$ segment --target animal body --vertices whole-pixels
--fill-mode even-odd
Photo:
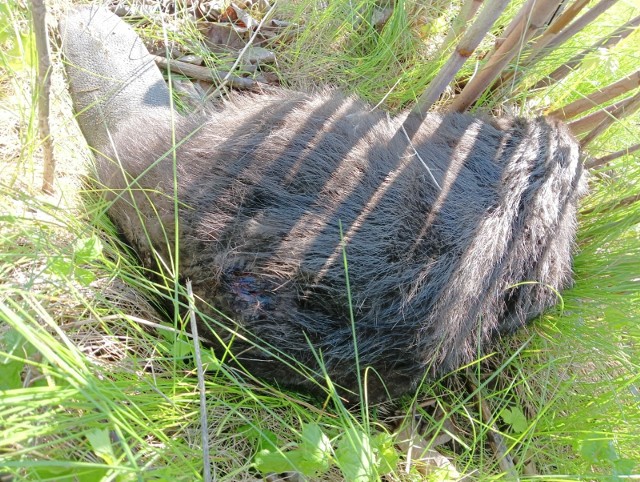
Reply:
[[[498,119],[459,114],[431,114],[421,123],[414,118],[411,139],[401,127],[404,117],[392,118],[358,100],[335,92],[311,94],[279,90],[264,94],[236,94],[212,113],[182,116],[171,112],[169,90],[134,32],[119,19],[103,9],[85,8],[71,14],[65,21],[63,46],[73,101],[83,133],[95,151],[98,182],[108,188],[109,215],[148,268],[158,271],[178,254],[179,277],[191,280],[200,312],[199,333],[215,348],[229,347],[237,363],[256,375],[288,387],[321,394],[326,373],[348,399],[358,393],[357,366],[366,382],[369,400],[381,400],[410,392],[421,380],[456,368],[476,356],[494,336],[514,330],[557,302],[557,292],[571,283],[571,257],[576,227],[576,205],[585,188],[577,143],[564,126],[550,119]]]

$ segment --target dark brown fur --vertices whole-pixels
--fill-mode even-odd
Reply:
[[[582,190],[577,146],[564,127],[546,119],[489,121],[466,115],[429,116],[412,141],[428,169],[417,159],[398,130],[400,123],[358,101],[332,93],[318,95],[281,92],[271,95],[235,97],[232,103],[206,119],[180,119],[177,138],[194,133],[176,152],[180,214],[180,276],[193,281],[194,291],[202,300],[229,316],[226,320],[203,303],[199,307],[213,319],[200,332],[214,331],[253,373],[293,387],[313,389],[313,381],[275,361],[275,353],[298,361],[318,372],[317,356],[334,382],[355,391],[355,347],[352,332],[340,230],[342,224],[360,365],[376,370],[368,376],[372,399],[383,398],[379,376],[393,397],[411,390],[425,374],[444,373],[470,360],[494,334],[515,329],[557,302],[557,291],[570,284],[576,201]],[[152,194],[152,205],[138,192],[137,211],[123,199],[109,212],[148,265],[156,266],[137,214],[141,213],[154,248],[166,262],[170,256],[160,225],[173,240],[172,154],[139,179],[139,185],[165,194]],[[163,153],[171,151],[171,125],[145,120],[124,127],[116,137],[117,155],[130,175],[137,177]],[[103,160],[98,174],[113,188],[119,173]],[[130,132],[150,131],[155,135],[145,143],[132,141]]]
[[[158,269],[174,255],[174,194],[179,201],[179,277],[192,280],[201,313],[200,332],[215,347],[229,345],[238,362],[254,374],[289,387],[320,393],[325,370],[333,382],[357,394],[356,353],[372,401],[398,396],[413,390],[423,377],[453,370],[476,356],[493,336],[516,329],[557,302],[557,292],[571,283],[571,255],[576,227],[576,204],[585,187],[577,144],[564,126],[547,119],[485,119],[465,114],[431,115],[421,124],[410,122],[411,144],[401,128],[402,119],[393,119],[361,102],[333,92],[317,94],[280,91],[262,95],[237,95],[211,115],[170,118],[163,110],[130,117],[112,127],[110,146],[93,146],[105,152],[97,161],[98,179],[112,191],[110,215],[148,267]],[[177,165],[177,193],[173,187],[173,159]],[[353,339],[350,307],[353,311],[355,335]]]

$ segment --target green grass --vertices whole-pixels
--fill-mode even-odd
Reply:
[[[89,156],[72,118],[58,63],[54,75],[53,129],[58,161],[57,196],[40,195],[40,145],[35,128],[33,54],[27,12],[12,0],[0,6],[0,276],[0,473],[12,473],[15,480],[199,480],[202,476],[200,409],[192,345],[180,318],[166,324],[152,303],[171,293],[145,278],[133,255],[123,248],[97,199],[81,190]],[[502,478],[491,441],[492,430],[498,430],[523,480],[624,480],[640,473],[640,297],[639,293],[640,203],[617,207],[617,201],[637,194],[640,165],[636,152],[591,175],[591,192],[583,203],[575,267],[576,286],[563,293],[563,310],[554,310],[457,373],[424,384],[414,404],[406,400],[398,411],[402,426],[409,427],[415,415],[423,416],[423,449],[443,436],[451,441],[435,447],[458,472],[484,481]],[[318,480],[377,479],[384,473],[387,480],[446,480],[447,469],[427,476],[417,463],[406,473],[407,450],[393,440],[382,422],[391,415],[378,409],[348,411],[334,395],[321,406],[299,394],[285,392],[227,368],[212,352],[205,350],[208,435],[215,477],[221,480],[254,480],[259,472],[296,470]],[[281,18],[305,20],[306,28],[292,41],[278,47],[278,73],[292,88],[338,87],[394,111],[412,105],[451,51],[438,48],[456,11],[448,2],[397,1],[394,15],[381,31],[367,24],[373,3],[337,1],[322,9],[307,1],[281,5]],[[518,84],[484,95],[476,109],[532,115],[566,104],[637,69],[639,31],[608,52],[597,52],[561,84],[534,93],[526,87],[638,12],[632,1],[622,1],[564,46],[523,71]],[[588,148],[596,157],[637,142],[639,115],[618,122]],[[457,78],[466,79],[478,65],[473,57]],[[481,402],[494,416],[490,427],[480,415]],[[518,9],[514,3],[498,23],[503,26]],[[193,31],[184,42],[197,42]],[[490,35],[480,49],[491,47]]]

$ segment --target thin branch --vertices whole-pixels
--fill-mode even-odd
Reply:
[[[640,69],[626,77],[599,90],[583,98],[577,100],[561,108],[551,112],[547,115],[562,119],[567,119],[572,118],[584,112],[622,95],[640,86]]]
[[[214,71],[206,67],[196,65],[172,59],[168,61],[165,57],[159,56],[152,56],[158,66],[165,69],[169,69],[173,72],[196,79],[213,83],[218,83],[225,78],[230,86],[239,89],[249,89],[254,87],[256,83],[253,79],[236,76],[224,71]]]
[[[555,35],[568,25],[578,14],[585,6],[589,4],[591,0],[577,0],[563,11],[557,18],[555,18],[547,29],[541,38],[542,38],[546,35]]]
[[[562,44],[582,30],[615,4],[619,0],[602,0],[591,8],[569,26],[544,43],[540,48],[546,47],[547,52],[553,50]]]
[[[516,14],[511,20],[508,26],[501,32],[500,37],[496,39],[494,49],[498,49],[506,40],[509,37],[520,27],[523,21],[526,22],[526,19],[530,17],[531,12],[537,0],[527,0]]]
[[[539,81],[531,88],[533,90],[547,87],[561,80],[571,73],[575,67],[577,67],[588,54],[599,49],[603,48],[607,49],[612,47],[631,34],[640,24],[640,16],[637,16],[622,26],[617,29],[608,36],[600,40],[588,48],[582,51],[544,78]]]
[[[277,4],[275,1],[269,8],[267,12],[265,13],[249,39],[245,45],[240,51],[229,72],[222,78],[222,82],[217,86],[215,90],[207,95],[207,99],[216,98],[219,94],[223,86],[228,82],[232,85],[230,82],[231,74],[239,65],[245,54],[254,43],[257,37],[262,31],[264,24],[271,18]]]
[[[510,0],[488,0],[484,7],[473,24],[467,31],[454,51],[443,67],[439,71],[418,100],[413,110],[416,113],[423,119],[429,109],[437,100],[455,76],[465,62],[472,54],[508,4]]]
[[[612,212],[624,207],[629,206],[636,203],[640,201],[640,194],[634,194],[636,195],[631,195],[620,200],[609,206],[604,206],[600,205],[581,211],[581,214],[589,214],[597,211],[600,212]]]
[[[458,15],[456,17],[452,24],[451,28],[442,44],[445,48],[461,36],[470,20],[474,17],[484,0],[466,0],[463,4]]]
[[[513,459],[508,450],[503,438],[493,422],[493,418],[492,413],[487,401],[478,392],[478,403],[480,404],[482,417],[484,422],[489,428],[489,435],[490,443],[492,446],[501,469],[506,475],[509,480],[519,480],[518,474],[514,464]]]
[[[32,12],[34,32],[38,57],[38,96],[38,119],[39,133],[42,141],[43,153],[43,178],[42,191],[49,194],[54,193],[55,161],[53,154],[53,146],[49,123],[50,109],[51,66],[49,44],[46,23],[46,8],[43,0],[32,0]]]
[[[574,135],[578,135],[583,134],[592,130],[603,121],[611,116],[612,112],[617,110],[626,108],[631,101],[632,97],[628,97],[624,99],[588,115],[570,123],[568,125]]]
[[[473,393],[475,393],[480,407],[480,412],[483,422],[488,428],[489,441],[495,453],[499,465],[501,469],[505,474],[507,480],[519,480],[519,476],[514,464],[513,459],[508,449],[500,432],[495,425],[493,415],[490,406],[482,394],[479,383],[475,375],[472,375],[470,371],[466,371],[467,380]]]
[[[596,19],[600,15],[619,0],[603,0],[590,9],[568,27],[564,28],[591,0],[577,0],[564,12],[555,20],[539,38],[532,43],[529,54],[520,67],[523,67],[532,64],[543,55],[546,55],[575,35]],[[514,70],[506,73],[501,77],[500,83],[505,85],[515,74]]]
[[[640,194],[635,194],[637,195],[632,195],[622,199],[609,209],[609,210],[613,211],[623,207],[629,206],[636,203],[640,201]]]
[[[585,137],[580,140],[580,146],[583,148],[608,129],[616,121],[632,114],[640,108],[640,90],[636,94],[629,98],[627,103],[623,106],[616,109],[590,132]]]
[[[618,158],[631,154],[636,151],[640,150],[640,143],[638,143],[629,147],[598,158],[593,159],[585,163],[585,168],[589,169],[593,169],[601,167]]]
[[[525,42],[546,22],[557,6],[557,0],[537,0],[526,4],[524,8],[528,10],[524,13],[518,14],[512,23],[518,22],[517,26],[513,28],[511,32],[501,45],[496,49],[484,65],[465,87],[461,93],[456,97],[451,105],[451,110],[460,112],[464,111],[476,101],[483,91],[487,89],[500,74],[509,61],[520,51],[521,45]]]

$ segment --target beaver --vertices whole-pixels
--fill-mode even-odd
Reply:
[[[393,118],[357,99],[330,89],[308,94],[279,88],[263,93],[237,93],[207,111],[182,115],[172,111],[169,89],[137,35],[123,21],[103,8],[87,7],[71,12],[63,23],[63,46],[71,96],[81,129],[95,155],[97,183],[107,190],[108,214],[150,272],[165,272],[174,265],[181,280],[191,279],[198,309],[199,332],[207,344],[230,356],[230,362],[254,375],[286,387],[316,394],[324,393],[328,377],[346,399],[355,400],[363,382],[369,401],[392,400],[415,389],[421,380],[454,370],[477,356],[496,335],[512,332],[557,303],[558,292],[571,284],[577,205],[586,187],[578,143],[562,123],[548,118],[504,118],[454,113],[430,113],[423,119],[405,113]]]

